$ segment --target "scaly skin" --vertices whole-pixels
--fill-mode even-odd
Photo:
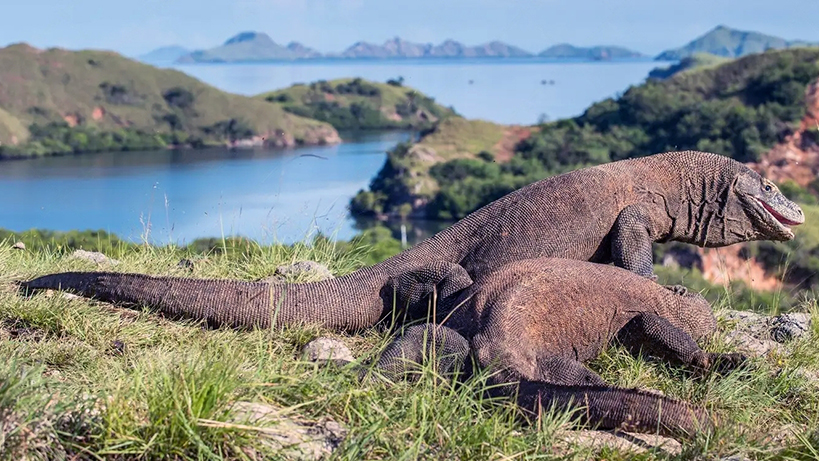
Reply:
[[[410,281],[418,271],[428,274],[430,265],[451,264],[445,271],[422,276],[422,288],[402,285],[422,298],[436,288],[441,292],[454,293],[470,284],[462,275],[452,276],[453,265],[460,265],[473,280],[511,261],[542,257],[554,257],[613,264],[644,276],[653,278],[651,242],[682,241],[709,248],[756,240],[786,240],[794,238],[788,226],[804,222],[802,210],[782,195],[775,186],[741,163],[716,154],[686,151],[626,160],[579,170],[533,183],[492,202],[427,240],[383,262],[332,281],[302,286],[290,285],[282,299],[278,294],[256,307],[259,285],[247,292],[235,290],[238,282],[222,281],[203,282],[189,279],[153,278],[151,292],[138,285],[143,276],[103,273],[50,275],[22,284],[23,289],[67,289],[113,302],[126,301],[195,316],[218,311],[237,325],[265,325],[258,320],[281,302],[294,308],[292,320],[343,329],[354,329],[370,326],[384,316],[394,303],[381,295],[400,277]],[[180,298],[189,304],[179,307]],[[425,304],[419,301],[410,310]]]
[[[541,406],[547,408],[553,404],[562,409],[581,409],[575,416],[584,422],[600,428],[655,432],[680,437],[689,436],[712,425],[705,411],[682,402],[642,391],[611,387],[581,363],[597,357],[612,341],[617,340],[634,353],[644,352],[676,364],[690,367],[699,373],[709,370],[728,371],[744,360],[740,354],[713,354],[702,351],[694,341],[715,332],[716,322],[710,306],[702,296],[679,287],[664,287],[646,278],[617,267],[563,259],[540,258],[509,263],[482,277],[452,300],[449,309],[443,309],[436,324],[424,324],[411,327],[385,350],[375,368],[390,377],[401,377],[414,365],[431,356],[446,357],[445,361],[436,363],[439,372],[446,374],[464,364],[470,351],[478,366],[492,371],[490,383],[498,386],[494,392],[515,397],[521,408],[529,414],[536,414]]]

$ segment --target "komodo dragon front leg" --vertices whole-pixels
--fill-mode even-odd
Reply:
[[[661,207],[650,204],[640,203],[627,206],[619,214],[610,233],[611,239],[611,252],[612,260],[615,265],[652,279],[656,279],[653,270],[653,260],[652,243],[658,240],[658,236],[663,230],[671,227],[671,220]]]
[[[698,372],[713,370],[721,374],[727,373],[735,369],[745,361],[746,357],[739,353],[709,353],[702,350],[688,333],[672,324],[669,320],[652,313],[642,312],[630,320],[617,334],[617,341],[635,355],[644,352],[674,364],[692,367]]]

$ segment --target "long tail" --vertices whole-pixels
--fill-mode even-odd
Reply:
[[[374,325],[383,315],[385,307],[379,289],[381,285],[368,277],[345,277],[319,282],[303,284],[275,284],[263,282],[250,282],[149,276],[140,274],[97,272],[68,272],[43,276],[20,284],[21,291],[27,292],[45,289],[64,290],[99,300],[119,304],[151,307],[170,317],[203,320],[211,327],[227,326],[238,328],[266,328],[306,324],[317,324],[325,327],[344,330],[356,330]]]
[[[533,381],[522,381],[517,388],[518,405],[529,414],[537,414],[542,409],[548,409],[551,405],[560,410],[576,409],[575,417],[584,423],[600,429],[613,429],[636,432],[653,432],[668,436],[690,438],[698,432],[707,432],[713,428],[713,422],[703,408],[696,407],[680,401],[643,391],[604,386],[563,386]]]

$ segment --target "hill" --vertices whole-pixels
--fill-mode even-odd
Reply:
[[[292,42],[286,46],[279,45],[266,34],[258,32],[242,32],[227,40],[223,45],[206,50],[195,51],[178,58],[177,62],[182,63],[204,62],[217,63],[287,60],[321,57],[320,53],[297,42]]]
[[[438,45],[414,43],[395,37],[382,45],[378,45],[365,42],[359,42],[351,46],[337,56],[344,58],[365,59],[403,58],[458,58],[481,57],[530,57],[532,54],[520,48],[497,41],[493,41],[488,43],[476,46],[468,46],[453,40],[447,40]]]
[[[113,52],[93,51],[39,50],[22,43],[0,49],[0,158],[104,150],[130,150],[165,147],[169,145],[248,144],[274,146],[338,142],[337,132],[329,125],[285,112],[281,107],[251,98],[223,92],[175,70],[160,69],[125,58]]]
[[[806,87],[819,76],[819,50],[805,48],[752,55],[718,66],[683,72],[665,80],[652,80],[630,88],[620,98],[611,98],[592,105],[579,117],[547,123],[539,127],[538,133],[516,145],[514,156],[501,165],[485,165],[476,160],[451,160],[449,167],[441,166],[437,177],[433,174],[430,180],[445,185],[433,196],[386,199],[386,214],[394,212],[405,203],[412,203],[416,213],[432,219],[459,218],[497,197],[498,190],[584,165],[596,164],[665,151],[689,148],[723,153],[743,162],[756,162],[798,125],[806,110],[805,97]],[[461,173],[443,174],[448,169]]]
[[[722,57],[707,53],[694,53],[693,55],[682,58],[679,62],[669,66],[656,68],[649,72],[648,78],[663,80],[679,73],[691,70],[720,65],[728,62],[731,58]]]
[[[740,57],[769,50],[775,50],[806,46],[817,45],[802,41],[791,41],[757,32],[741,31],[721,25],[679,48],[665,51],[656,56],[655,60],[679,60],[697,53],[706,53],[731,58]]]
[[[262,94],[256,97],[280,106],[287,112],[309,118],[324,121],[341,130],[364,130],[377,129],[420,128],[427,127],[442,118],[455,115],[454,111],[435,103],[434,99],[419,92],[415,89],[403,86],[403,80],[399,78],[383,83],[373,82],[356,78],[314,82],[308,85],[300,84],[284,89]]]
[[[145,54],[138,56],[137,59],[143,62],[151,64],[158,63],[172,63],[181,57],[190,53],[192,51],[177,45],[172,45],[155,49]]]
[[[626,48],[613,46],[578,47],[565,43],[552,46],[538,54],[539,57],[554,58],[571,58],[595,60],[623,59],[624,58],[636,58],[643,57],[643,54]]]

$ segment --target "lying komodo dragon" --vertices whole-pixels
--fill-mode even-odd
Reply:
[[[443,374],[473,362],[466,359],[471,350],[476,366],[491,369],[490,383],[500,395],[517,395],[517,403],[527,413],[537,413],[539,404],[548,409],[551,404],[560,409],[584,408],[574,415],[583,421],[603,429],[658,432],[666,435],[685,436],[713,425],[704,410],[679,401],[643,391],[612,387],[580,363],[594,358],[615,338],[634,353],[642,351],[676,364],[692,367],[698,374],[710,370],[728,372],[746,360],[741,354],[720,354],[703,352],[694,341],[716,331],[716,322],[709,304],[703,297],[680,286],[666,287],[618,267],[564,259],[539,258],[512,262],[477,278],[473,284],[453,299],[454,310],[442,313],[440,324],[421,324],[407,328],[402,336],[389,345],[376,363],[375,369],[392,378],[402,377],[414,365],[423,363],[424,357],[437,356],[436,368]]]
[[[433,237],[381,263],[329,281],[292,285],[216,280],[205,280],[98,272],[50,274],[20,285],[29,289],[64,289],[105,301],[148,305],[173,316],[203,318],[211,325],[251,325],[262,328],[307,323],[343,330],[356,330],[373,325],[408,305],[409,319],[426,315],[428,297],[435,289],[440,297],[446,297],[470,285],[472,279],[512,261],[540,257],[556,257],[615,264],[647,277],[652,277],[652,242],[679,241],[713,248],[753,240],[786,240],[794,238],[789,226],[804,222],[803,211],[779,192],[776,186],[742,164],[724,156],[688,150],[621,161],[574,171],[530,184],[479,209]]]

